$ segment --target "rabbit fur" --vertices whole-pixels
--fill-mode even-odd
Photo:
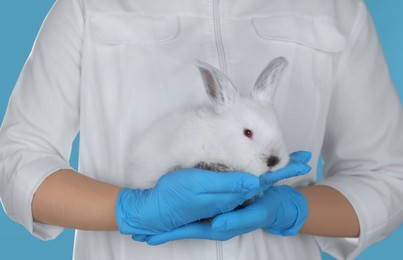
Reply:
[[[283,167],[288,163],[289,157],[272,105],[274,95],[282,74],[288,63],[284,57],[278,57],[270,62],[261,73],[249,95],[241,96],[239,92],[228,77],[216,68],[197,59],[196,64],[201,74],[206,92],[210,102],[187,109],[181,110],[170,114],[152,125],[133,142],[129,156],[129,171],[135,173],[129,181],[129,185],[134,188],[152,188],[161,176],[177,168],[190,168],[197,167],[209,170],[223,171],[237,171],[248,172],[257,176]]]

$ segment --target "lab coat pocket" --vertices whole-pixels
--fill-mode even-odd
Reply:
[[[274,16],[252,17],[252,24],[257,34],[264,39],[281,41],[293,43],[317,50],[330,53],[339,52],[343,50],[345,43],[345,38],[338,29],[334,22],[331,18],[323,17],[314,18],[294,15],[272,15]]]
[[[111,14],[93,15],[90,20],[93,37],[98,41],[105,44],[119,45],[120,44],[151,43],[160,43],[174,38],[179,33],[179,19],[175,16],[152,16],[146,15],[121,13],[123,14]]]
[[[326,123],[326,115],[333,84],[333,65],[335,57],[345,48],[345,37],[339,30],[335,21],[329,17],[306,16],[301,14],[277,14],[279,15],[255,16],[250,19],[259,43],[268,46],[272,49],[277,49],[285,53],[289,60],[290,81],[286,90],[279,90],[277,103],[280,120],[286,140],[289,144],[290,149],[313,149],[315,145],[320,145],[323,137],[322,125]]]

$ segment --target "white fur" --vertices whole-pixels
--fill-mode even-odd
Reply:
[[[243,171],[257,175],[284,167],[288,162],[289,157],[275,114],[267,100],[272,100],[272,96],[263,95],[273,95],[282,71],[287,64],[284,58],[276,58],[263,71],[268,77],[272,77],[273,64],[275,61],[276,67],[285,66],[280,70],[275,70],[277,80],[275,81],[259,78],[250,96],[240,96],[230,81],[227,77],[211,65],[198,61],[198,66],[201,72],[211,104],[202,105],[186,110],[182,110],[171,114],[155,123],[142,134],[133,143],[129,161],[130,172],[134,173],[129,181],[129,185],[134,188],[148,188],[153,187],[158,179],[164,174],[176,168],[190,168],[201,162],[225,164],[235,171]],[[266,159],[271,155],[277,156],[281,159],[279,164],[272,168],[267,167]],[[253,130],[252,140],[244,135],[244,128]],[[220,79],[212,82],[218,75]]]

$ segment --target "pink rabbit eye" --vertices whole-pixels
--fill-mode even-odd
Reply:
[[[252,138],[253,134],[252,130],[248,129],[244,129],[244,135],[249,138]]]

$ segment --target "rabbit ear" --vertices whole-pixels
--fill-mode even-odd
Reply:
[[[208,96],[212,102],[216,106],[225,106],[233,103],[237,100],[239,96],[239,92],[234,86],[231,81],[227,76],[217,69],[209,64],[199,60],[196,60],[196,64],[201,74],[206,90]]]
[[[272,105],[275,92],[280,80],[284,70],[288,65],[287,60],[283,57],[277,57],[269,63],[261,73],[256,82],[252,91],[252,97],[257,100],[261,102],[265,105]]]

